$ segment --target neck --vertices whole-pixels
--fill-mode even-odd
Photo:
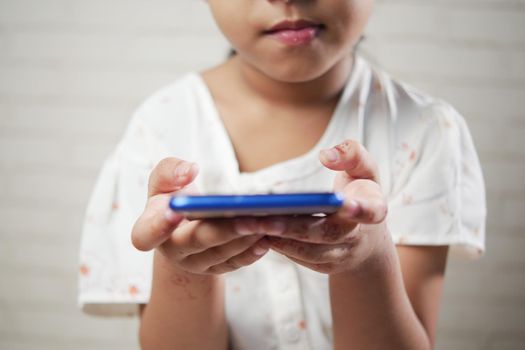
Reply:
[[[254,96],[260,96],[267,101],[272,101],[272,105],[279,105],[284,106],[292,104],[308,105],[320,105],[328,103],[338,98],[346,83],[354,63],[353,55],[348,55],[339,61],[329,70],[322,75],[312,80],[303,82],[285,82],[276,80],[253,67],[238,56],[232,58],[231,63],[236,69],[243,88]]]

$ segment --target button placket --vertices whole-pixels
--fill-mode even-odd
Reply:
[[[287,349],[304,349],[309,347],[303,342],[307,339],[303,336],[303,332],[298,326],[304,314],[299,287],[297,272],[293,265],[287,260],[283,259],[275,260],[272,269],[274,271],[269,273],[268,277],[270,281],[272,291],[271,295],[273,307],[274,323],[280,344]]]
[[[287,341],[291,343],[293,343],[298,342],[301,336],[299,329],[297,328],[295,324],[289,324],[284,327],[284,336]]]
[[[278,286],[278,290],[282,293],[284,293],[290,290],[291,286],[289,281],[282,281]]]

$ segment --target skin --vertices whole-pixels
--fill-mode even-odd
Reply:
[[[199,191],[191,185],[198,173],[198,165],[174,158],[167,158],[159,163],[150,176],[148,201],[144,212],[134,225],[131,239],[138,250],[155,250],[153,280],[150,302],[141,308],[140,342],[144,349],[226,349],[228,345],[227,325],[225,320],[223,274],[256,262],[271,248],[299,264],[329,275],[335,349],[430,349],[433,345],[448,247],[394,246],[385,221],[388,209],[378,179],[377,165],[364,147],[353,140],[346,141],[320,153],[319,162],[337,173],[334,189],[344,195],[345,203],[339,212],[322,219],[278,217],[259,219],[188,220],[166,210],[169,197],[176,191]],[[283,1],[214,0],[207,1],[217,23],[239,55],[201,74],[209,88],[234,146],[241,171],[253,171],[304,154],[319,140],[330,118],[352,66],[352,48],[362,34],[372,8],[372,2],[363,0]],[[306,47],[286,47],[261,33],[286,17],[293,18],[302,17],[321,22],[327,27],[312,44]]]

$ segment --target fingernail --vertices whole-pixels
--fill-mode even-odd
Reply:
[[[336,149],[332,148],[330,149],[322,150],[322,154],[326,161],[327,160],[329,162],[336,162],[339,158],[339,153]]]
[[[280,220],[269,220],[265,225],[266,229],[266,233],[269,235],[282,235],[286,229],[286,225],[284,221]]]
[[[253,248],[253,253],[258,256],[262,256],[263,255],[267,252],[268,252],[269,248],[266,248],[257,246]]]
[[[177,166],[175,170],[175,174],[174,174],[176,178],[183,177],[187,175],[191,169],[194,163],[184,162],[183,162]]]
[[[192,173],[200,171],[199,170],[199,165],[197,163],[191,162],[193,163],[189,163],[191,164],[190,169],[188,173]]]
[[[360,206],[358,202],[354,200],[350,200],[347,206],[347,214],[351,217],[355,217],[359,215],[360,210]]]
[[[167,209],[164,215],[167,221],[174,223],[178,222],[181,219],[182,215],[178,213],[177,213],[170,209]]]

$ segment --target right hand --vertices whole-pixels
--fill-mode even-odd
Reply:
[[[244,266],[250,265],[265,255],[269,248],[269,242],[264,238],[259,220],[249,218],[233,219],[186,220],[183,216],[172,211],[167,204],[174,193],[188,192],[193,193],[197,192],[193,182],[198,172],[198,165],[174,158],[166,158],[159,162],[150,175],[148,189],[148,198],[145,210],[137,220],[132,231],[132,243],[138,250],[145,251],[156,249],[178,270],[195,274],[219,274],[232,271]]]

